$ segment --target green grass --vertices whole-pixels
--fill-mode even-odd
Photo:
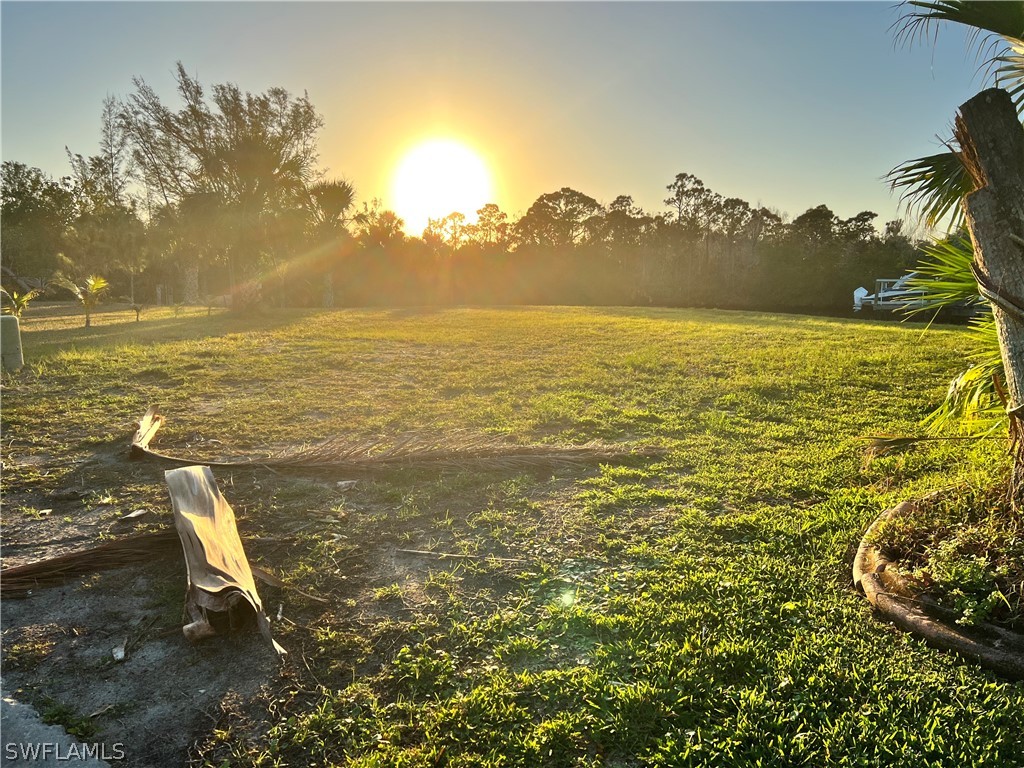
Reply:
[[[91,514],[101,497],[125,508],[167,509],[159,468],[120,461],[134,419],[155,402],[169,420],[155,448],[202,457],[255,452],[330,437],[467,429],[523,442],[580,443],[592,440],[665,448],[665,458],[557,471],[405,470],[363,477],[352,491],[338,491],[334,477],[220,471],[218,481],[237,513],[250,555],[305,591],[332,598],[328,607],[293,593],[273,597],[287,606],[275,633],[290,652],[285,686],[257,705],[265,724],[253,727],[251,710],[200,738],[209,765],[486,766],[758,766],[797,765],[1024,766],[1023,689],[877,622],[850,584],[851,549],[881,509],[940,488],[977,489],[996,483],[1007,467],[1001,443],[934,442],[864,464],[859,435],[918,432],[917,422],[939,401],[970,346],[963,330],[733,312],[618,309],[519,308],[402,311],[277,311],[255,318],[195,311],[99,314],[88,331],[59,316],[26,316],[24,346],[29,366],[4,389],[5,492],[25,508],[55,507],[51,518]],[[84,484],[96,493],[59,508],[36,497]],[[403,548],[472,555],[457,561],[399,554]]]

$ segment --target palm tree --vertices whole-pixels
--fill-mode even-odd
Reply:
[[[43,292],[38,289],[32,289],[23,293],[13,289],[9,292],[0,288],[0,298],[3,298],[6,302],[3,307],[3,313],[12,315],[20,319],[25,309],[27,309],[30,303]]]
[[[331,181],[321,180],[311,185],[308,189],[309,198],[307,207],[314,241],[320,246],[328,250],[324,265],[324,291],[322,303],[325,308],[334,307],[334,279],[333,272],[335,265],[332,261],[331,253],[348,234],[347,226],[350,220],[350,211],[355,202],[355,188],[350,182],[341,179]]]
[[[309,211],[314,227],[319,231],[335,235],[348,224],[348,214],[355,201],[355,188],[350,182],[340,179],[332,181],[322,180],[310,186],[308,191],[310,199]]]
[[[977,348],[972,365],[951,382],[945,402],[925,420],[932,431],[955,427],[967,433],[987,432],[1006,424],[1001,382],[1005,377],[991,305],[981,299],[973,271],[974,255],[971,241],[963,234],[964,219],[961,202],[975,187],[971,176],[962,161],[956,141],[949,139],[946,152],[908,161],[890,171],[887,177],[893,190],[901,192],[901,202],[918,211],[927,224],[934,227],[945,219],[957,234],[925,248],[926,257],[916,269],[921,275],[911,286],[926,293],[926,309],[937,309],[965,301],[975,302],[984,309],[974,322]],[[1024,2],[979,2],[975,0],[911,0],[899,24],[897,38],[909,42],[934,37],[940,24],[951,23],[970,27],[969,41],[985,59],[984,67],[990,72],[996,85],[1008,90],[1020,114],[1024,104]]]
[[[73,293],[82,305],[85,312],[85,328],[91,327],[91,314],[99,303],[109,284],[104,277],[93,275],[86,278],[81,286],[66,277],[59,277],[55,282]]]
[[[933,2],[911,0],[905,4],[911,9],[900,19],[897,39],[909,42],[936,36],[938,24],[953,23],[970,28],[969,42],[987,58],[983,66],[993,74],[995,85],[1005,88],[1012,96],[1020,112],[1024,103],[1024,2],[990,2],[974,0],[940,0]],[[944,142],[950,149],[945,152],[905,162],[892,170],[887,176],[893,190],[901,192],[901,201],[918,210],[928,225],[936,225],[952,213],[952,229],[963,223],[960,203],[963,197],[973,190],[971,179],[960,160],[954,140]]]

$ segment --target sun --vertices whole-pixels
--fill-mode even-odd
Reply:
[[[465,215],[468,221],[474,221],[476,211],[492,200],[492,184],[491,175],[484,161],[475,151],[464,144],[450,139],[435,139],[418,144],[403,156],[394,175],[393,186],[394,211],[405,221],[406,231],[413,235],[419,235],[428,224],[428,219],[444,217],[453,212],[459,212]]]

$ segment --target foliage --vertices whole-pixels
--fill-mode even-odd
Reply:
[[[63,250],[64,235],[79,212],[79,197],[71,179],[53,180],[40,170],[15,162],[5,161],[0,172],[0,238],[3,244],[3,257],[5,266],[21,277],[28,277],[46,280],[57,267],[59,253]]]
[[[917,276],[907,280],[907,288],[918,292],[922,306],[909,309],[909,313],[930,313],[936,310],[966,305],[975,305],[982,310],[987,310],[988,304],[981,298],[971,267],[974,258],[973,247],[969,239],[960,234],[919,246],[923,257],[914,268]]]
[[[881,276],[897,275],[914,261],[909,238],[878,234],[872,211],[843,219],[821,204],[787,223],[779,212],[720,195],[690,173],[678,173],[667,187],[666,211],[645,212],[626,194],[606,205],[570,186],[541,194],[518,220],[489,202],[475,213],[457,210],[431,223],[421,237],[407,237],[401,217],[375,200],[357,203],[354,185],[342,179],[325,179],[317,165],[316,139],[322,120],[306,96],[295,98],[279,87],[254,95],[228,83],[207,89],[179,63],[176,73],[178,105],[169,105],[140,79],[124,102],[108,98],[103,104],[99,152],[89,156],[68,152],[74,176],[54,185],[39,170],[5,165],[5,260],[19,273],[47,278],[57,269],[78,274],[103,273],[134,302],[196,304],[201,296],[263,295],[272,303],[306,306],[475,303],[660,304],[849,313],[853,290]],[[60,216],[20,217],[18,200],[50,197],[67,203]],[[19,232],[35,244],[22,249]]]
[[[43,292],[37,289],[32,289],[26,292],[19,292],[14,289],[9,291],[0,289],[0,294],[5,302],[3,305],[3,313],[13,315],[21,319],[23,313],[34,299]]]
[[[1020,56],[1024,43],[1024,2],[979,2],[975,0],[938,0],[934,2],[912,0],[905,4],[909,9],[902,19],[897,35],[899,40],[912,41],[936,35],[940,24],[953,23],[969,27],[970,33],[969,42],[985,60],[985,66],[995,73],[995,84],[1009,88],[1020,110],[1024,105],[1021,100],[1021,82],[1024,75],[1024,59]],[[945,141],[950,151],[905,162],[891,171],[887,177],[893,190],[902,190],[900,199],[920,212],[927,224],[935,226],[948,216],[950,229],[956,229],[964,223],[959,201],[972,189],[971,181],[961,162],[954,141]]]
[[[945,402],[924,420],[933,432],[951,428],[968,433],[986,433],[1006,424],[1004,398],[999,388],[1003,370],[996,327],[986,303],[980,297],[972,269],[974,254],[970,243],[962,233],[922,248],[925,257],[916,269],[921,276],[909,283],[911,288],[921,292],[922,311],[937,310],[957,304],[976,304],[987,310],[975,320],[975,348],[972,365],[951,381]],[[957,23],[971,28],[970,43],[984,53],[990,68],[996,68],[996,83],[1009,87],[1020,108],[1020,81],[1024,74],[1024,60],[1018,55],[1024,43],[1024,2],[987,3],[968,0],[939,0],[935,2],[909,2],[898,37],[911,40],[936,32],[940,23]],[[892,171],[888,177],[894,189],[903,189],[903,200],[920,208],[927,222],[934,225],[949,214],[954,228],[963,226],[962,199],[974,186],[954,147],[949,152],[905,163]]]
[[[907,281],[908,288],[917,292],[914,297],[915,307],[909,310],[909,314],[934,314],[954,307],[975,306],[978,313],[971,321],[973,351],[968,355],[971,365],[951,380],[944,401],[925,418],[923,423],[931,433],[989,434],[1005,426],[1005,406],[997,383],[1003,380],[1003,367],[995,325],[990,306],[981,298],[971,267],[973,260],[973,247],[964,235],[955,235],[921,247],[925,258],[914,267],[918,276]]]
[[[916,209],[928,226],[938,226],[948,215],[950,228],[955,229],[963,224],[963,215],[959,201],[972,190],[972,183],[959,158],[954,151],[942,153],[908,161],[891,170],[886,177],[894,191],[900,191],[900,200],[912,209]]]
[[[998,388],[1003,375],[1003,365],[999,349],[995,323],[991,315],[987,315],[973,323],[973,339],[975,350],[969,357],[973,363],[953,378],[949,385],[946,396],[942,403],[922,421],[931,433],[955,432],[965,435],[981,435],[990,434],[1006,427],[1006,418],[1004,396]]]
[[[81,304],[85,312],[85,328],[91,327],[91,317],[96,308],[100,303],[109,286],[108,282],[104,277],[95,275],[88,276],[80,284],[62,275],[57,275],[54,280],[55,284],[71,292]]]
[[[179,62],[176,73],[177,90],[182,106],[177,112],[166,106],[152,88],[138,78],[120,116],[132,149],[138,175],[150,200],[177,213],[186,229],[205,231],[200,241],[194,234],[179,241],[188,260],[187,302],[197,301],[199,265],[221,255],[252,273],[267,260],[286,256],[275,246],[272,230],[289,210],[304,210],[307,200],[327,201],[324,196],[309,192],[308,186],[316,180],[316,136],[323,122],[306,95],[295,99],[284,89],[272,88],[262,94],[243,93],[235,84],[213,85],[208,101],[202,86]]]
[[[992,489],[954,488],[917,504],[909,515],[890,519],[881,526],[874,542],[892,556],[898,558],[901,575],[915,588],[954,613],[959,624],[972,625],[985,620],[1018,629],[1024,626],[1024,522],[1007,501],[1004,494]]]

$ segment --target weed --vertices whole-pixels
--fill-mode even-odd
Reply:
[[[46,701],[40,709],[40,715],[44,723],[59,725],[69,734],[81,741],[86,742],[94,741],[99,731],[93,720],[79,714],[70,706],[51,699]]]

